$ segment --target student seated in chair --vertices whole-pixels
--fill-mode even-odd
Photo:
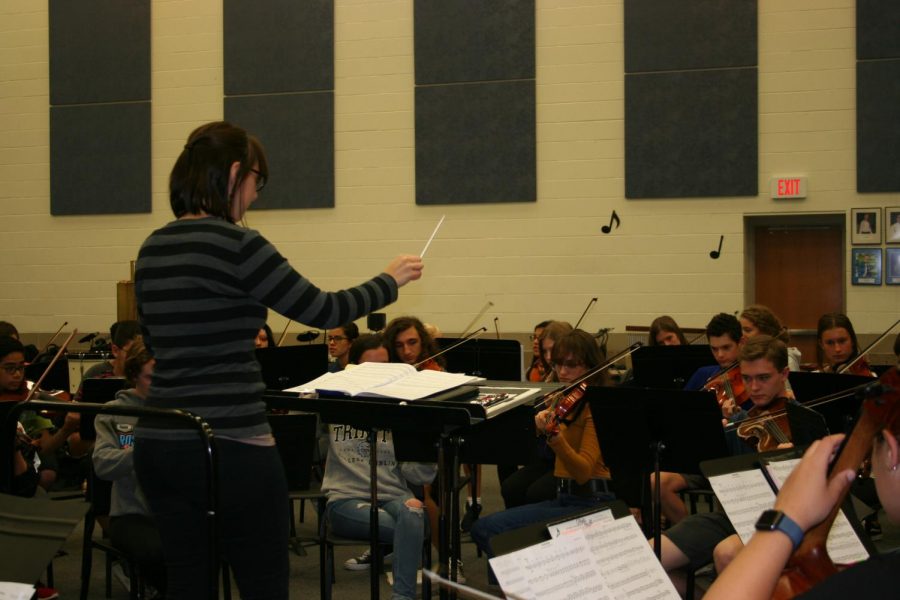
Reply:
[[[430,483],[436,475],[435,465],[418,463],[400,463],[396,460],[391,431],[378,431],[375,446],[377,459],[379,543],[393,546],[393,600],[416,598],[416,575],[420,565],[426,525],[424,503],[413,496],[408,484],[419,485]],[[362,540],[369,539],[370,497],[370,476],[368,432],[350,426],[333,424],[328,426],[328,449],[322,488],[327,497],[326,515],[332,531],[339,536]],[[357,352],[350,351],[361,362],[387,361],[387,350],[380,339],[374,340],[375,336],[362,336],[353,345],[361,345]],[[372,557],[367,550],[362,556],[348,560],[344,566],[352,571],[371,568]]]
[[[119,415],[98,415],[95,421],[97,436],[92,458],[95,474],[100,478],[113,482],[110,510],[109,534],[111,543],[137,564],[144,581],[165,596],[165,566],[161,541],[143,494],[136,479],[133,468],[134,426],[139,418]],[[133,387],[118,392],[116,399],[110,402],[108,406],[143,406],[149,390],[154,364],[154,360],[141,341],[135,341],[128,349],[124,363],[124,376]]]

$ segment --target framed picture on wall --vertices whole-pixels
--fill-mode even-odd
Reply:
[[[857,245],[871,245],[880,244],[882,240],[882,234],[881,211],[879,207],[873,208],[857,208],[851,209],[851,225],[852,229],[851,240],[852,244]]]
[[[887,248],[886,250],[885,283],[888,285],[900,285],[900,248]]]
[[[900,244],[900,207],[887,207],[884,209],[885,239],[886,243],[891,244]]]
[[[853,285],[871,285],[880,286],[882,282],[882,252],[881,248],[852,248],[852,272],[851,281]]]

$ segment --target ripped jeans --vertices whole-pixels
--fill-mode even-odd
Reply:
[[[424,508],[411,508],[401,500],[379,502],[379,542],[393,545],[393,572],[394,582],[392,599],[396,600],[416,598],[416,573],[420,566],[426,523]],[[327,503],[326,516],[334,533],[340,536],[354,539],[369,540],[369,516],[370,504],[367,499],[341,499]]]

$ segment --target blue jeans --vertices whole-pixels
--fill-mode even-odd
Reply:
[[[379,542],[393,545],[393,600],[412,599],[416,598],[416,575],[420,564],[425,532],[424,508],[409,508],[404,501],[393,500],[379,503],[378,515],[379,527]],[[369,539],[370,503],[367,499],[342,499],[327,503],[326,514],[333,532],[343,537],[362,540]]]

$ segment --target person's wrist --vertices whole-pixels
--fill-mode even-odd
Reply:
[[[756,531],[771,532],[777,532],[783,534],[791,541],[792,545],[795,550],[803,540],[805,532],[804,528],[791,517],[783,511],[775,509],[763,511],[755,525]]]

